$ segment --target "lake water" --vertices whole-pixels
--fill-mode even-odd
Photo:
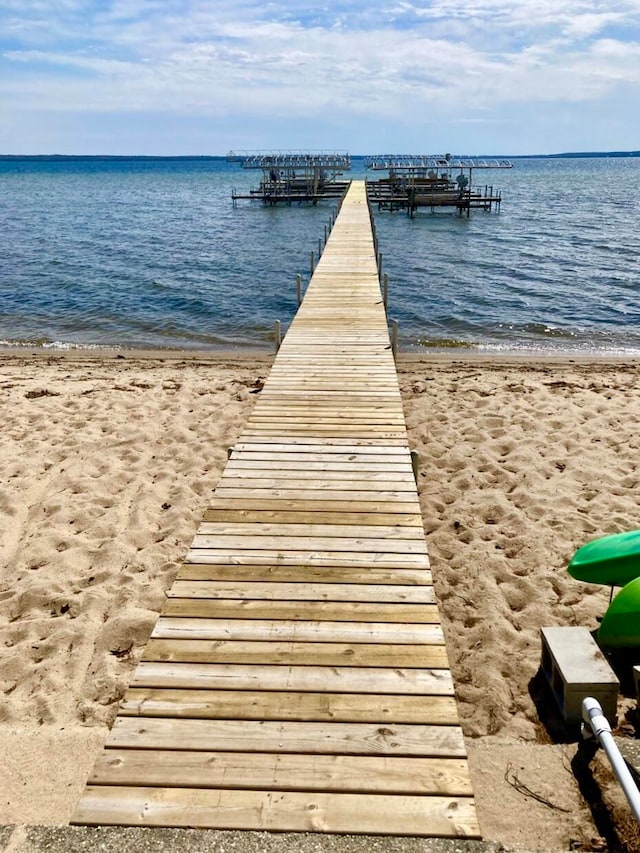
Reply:
[[[97,160],[41,161],[28,159],[0,161],[0,346],[106,346],[199,349],[268,348],[275,318],[286,328],[296,311],[295,275],[300,272],[307,283],[309,260],[334,206],[329,200],[318,205],[271,208],[256,202],[231,203],[232,188],[247,189],[258,182],[259,174],[223,160]],[[420,212],[412,220],[404,213],[375,212],[379,241],[390,283],[389,316],[399,321],[401,348],[430,350],[464,345],[480,352],[640,354],[640,159],[516,159],[512,171],[474,172],[474,183],[492,184],[502,191],[503,201],[500,213],[472,212],[470,219],[447,213]],[[365,177],[363,160],[355,159],[351,177]]]

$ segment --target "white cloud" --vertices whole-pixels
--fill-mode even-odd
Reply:
[[[84,0],[0,0],[0,27],[6,43],[0,71],[0,99],[11,114],[25,110],[120,113],[142,112],[215,117],[239,115],[309,121],[325,117],[346,126],[365,117],[372,122],[474,121],[478,112],[497,124],[517,106],[540,111],[547,104],[599,103],[625,86],[639,82],[640,0],[613,0],[607,3],[576,0],[376,0],[370,3],[295,3],[218,0],[215,5],[204,0],[116,0],[101,5]]]

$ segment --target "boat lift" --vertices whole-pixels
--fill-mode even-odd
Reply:
[[[352,167],[349,154],[345,152],[309,152],[277,151],[275,152],[233,152],[234,161],[241,162],[244,169],[262,170],[262,179],[259,186],[246,192],[231,191],[234,206],[239,199],[257,200],[269,205],[309,202],[315,205],[322,199],[331,198],[342,198],[350,182],[339,178]]]
[[[471,209],[500,210],[502,193],[492,185],[473,186],[473,170],[510,169],[514,167],[510,160],[461,157],[448,154],[441,155],[378,155],[365,158],[365,167],[372,171],[388,171],[388,177],[367,181],[367,187],[370,203],[378,205],[378,210],[405,210],[412,218],[419,207],[429,207],[433,213],[439,207],[453,207],[461,214],[466,213],[469,217]]]

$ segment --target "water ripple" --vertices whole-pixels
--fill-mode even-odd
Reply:
[[[257,176],[224,161],[0,162],[0,341],[1,345],[189,347],[267,346],[275,318],[287,324],[295,312],[295,274],[308,278],[309,260],[333,206],[270,208],[244,202],[234,209],[230,199],[232,186],[248,188]],[[384,267],[390,278],[389,315],[400,322],[402,346],[447,349],[462,346],[491,351],[634,353],[640,351],[640,248],[636,225],[640,218],[640,161],[626,159],[518,160],[514,169],[490,177],[504,192],[501,214],[473,213],[470,218],[420,212],[413,220],[401,213],[375,215]]]

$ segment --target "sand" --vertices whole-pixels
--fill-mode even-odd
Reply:
[[[232,447],[256,398],[257,385],[268,373],[270,357],[142,357],[137,354],[90,355],[0,354],[0,691],[0,823],[67,823],[154,622]],[[544,625],[583,625],[594,630],[608,603],[608,591],[575,582],[565,570],[574,549],[595,536],[638,527],[640,363],[456,358],[402,358],[398,366],[411,447],[420,453],[419,489],[433,571],[476,792],[481,829],[487,839],[530,850],[602,849],[601,834],[613,838],[607,804],[599,812],[582,767],[590,757],[573,742],[555,744],[537,714],[544,695],[536,678],[540,655],[539,628]],[[600,788],[616,804],[605,764],[596,759]],[[621,731],[630,730],[624,715],[633,703],[620,702]],[[548,802],[540,802],[524,791],[523,783]],[[618,827],[623,840],[632,831]]]

